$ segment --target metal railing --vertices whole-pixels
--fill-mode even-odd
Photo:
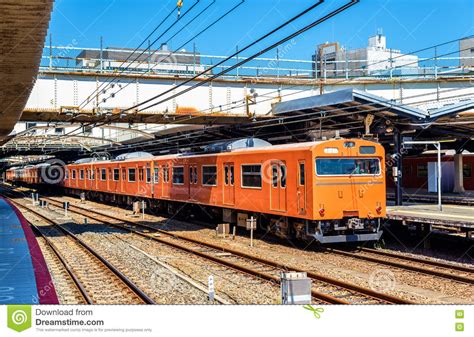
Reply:
[[[411,58],[404,61],[399,56],[382,60],[302,60],[282,58],[281,51],[276,52],[275,57],[257,58],[225,75],[224,79],[236,80],[249,78],[253,79],[286,80],[297,79],[302,81],[320,79],[324,80],[333,79],[349,80],[354,79],[392,79],[396,78],[409,79],[434,79],[446,77],[474,77],[474,57],[449,56],[459,51],[442,54],[435,50],[433,56],[413,58],[414,55],[406,55]],[[40,67],[40,72],[74,72],[98,74],[120,74],[126,75],[191,77],[208,69],[214,64],[226,58],[225,56],[199,54],[195,52],[179,52],[153,51],[158,53],[162,61],[155,62],[151,61],[153,53],[145,54],[141,61],[132,62],[133,56],[128,61],[102,58],[90,58],[74,56],[83,51],[97,53],[101,56],[104,50],[96,48],[80,48],[73,46],[51,46],[45,49]],[[217,72],[229,68],[232,63],[218,67],[213,72]],[[106,49],[107,52],[131,52],[123,49]],[[233,64],[246,58],[239,56],[233,59]],[[193,59],[191,63],[177,60],[182,58]],[[213,74],[209,73],[202,76],[210,76]]]

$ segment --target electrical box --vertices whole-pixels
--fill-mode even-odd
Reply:
[[[228,235],[230,232],[230,224],[228,223],[221,223],[223,224],[218,224],[217,229],[217,233],[223,235]]]
[[[244,213],[238,213],[237,216],[237,225],[240,227],[247,227],[247,224],[248,214]]]
[[[307,276],[307,272],[291,272],[285,273],[284,271],[281,275],[281,294],[282,304],[293,304],[298,305],[311,304],[311,286],[312,288],[311,280]]]

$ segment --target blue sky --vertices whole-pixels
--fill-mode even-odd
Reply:
[[[375,34],[378,28],[382,28],[388,40],[388,46],[407,52],[468,35],[474,34],[474,0],[361,0],[361,2],[338,16],[297,38],[295,46],[288,52],[287,58],[310,59],[316,45],[328,41],[338,41],[350,49],[366,46],[368,36]],[[124,47],[135,48],[176,4],[176,0],[56,0],[50,24],[50,31],[54,45],[68,45],[73,41],[79,47],[98,47],[100,36],[103,36],[105,46]],[[195,41],[198,51],[207,54],[228,55],[234,51],[237,44],[242,47],[315,2],[304,0],[247,0],[235,12]],[[215,4],[201,17],[181,32],[171,43],[171,47],[177,47],[221,14],[242,0],[216,0]],[[327,0],[324,4],[268,41],[273,42],[346,2],[341,0]],[[188,19],[192,17],[213,0],[201,0],[195,11],[189,14]],[[197,0],[184,0],[183,12]],[[176,14],[166,23],[171,24]],[[184,25],[184,18],[178,27]],[[190,44],[186,49],[193,49]]]

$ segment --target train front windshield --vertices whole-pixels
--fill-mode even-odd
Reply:
[[[318,176],[350,175],[376,175],[380,174],[380,159],[364,158],[322,158],[320,159],[316,159],[316,172]]]

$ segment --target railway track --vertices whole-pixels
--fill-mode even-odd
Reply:
[[[156,303],[143,292],[129,279],[112,265],[96,251],[75,235],[49,218],[34,210],[10,198],[8,199],[19,208],[27,211],[46,224],[37,226],[30,221],[28,222],[34,231],[44,239],[57,257],[61,262],[80,293],[84,303],[91,304],[152,304]]]
[[[74,205],[70,205],[69,211],[95,221],[116,227],[152,240],[204,258],[239,271],[276,283],[280,283],[280,274],[284,271],[304,271],[300,269],[279,263],[271,260],[253,256],[239,251],[222,247],[159,229],[137,222],[105,214],[95,210],[87,209]],[[385,294],[379,293],[372,290],[312,272],[307,272],[308,277],[312,279],[313,287],[312,294],[314,298],[327,303],[336,304],[407,304],[411,302]],[[62,208],[62,202],[51,198],[42,198],[54,206]]]
[[[415,272],[439,277],[469,284],[474,284],[474,268],[465,267],[443,262],[430,260],[377,250],[368,248],[360,247],[358,253],[349,252],[344,250],[334,249],[328,249],[328,251],[336,254],[364,260]]]

